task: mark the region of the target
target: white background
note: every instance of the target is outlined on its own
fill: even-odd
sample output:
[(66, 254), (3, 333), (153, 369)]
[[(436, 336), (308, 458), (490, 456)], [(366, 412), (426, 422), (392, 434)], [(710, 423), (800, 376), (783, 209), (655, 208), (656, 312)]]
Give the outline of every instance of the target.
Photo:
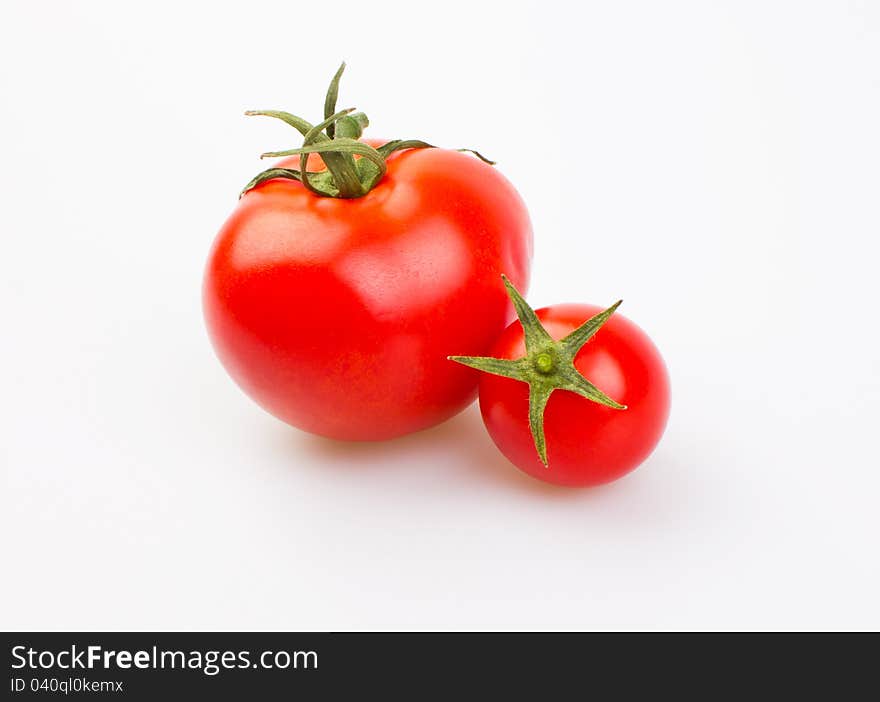
[[(880, 2), (382, 3), (355, 4), (6, 2), (0, 15), (0, 330), (0, 459), (3, 477), (1, 623), (3, 628), (163, 629), (879, 628), (880, 352), (877, 269), (880, 216)], [(279, 108), (318, 118), (326, 85), (342, 57), (349, 62), (340, 104), (368, 112), (373, 136), (419, 138), (450, 146), (473, 146), (494, 157), (528, 202), (537, 235), (531, 303), (625, 301), (622, 311), (650, 333), (668, 360), (673, 382), (674, 409), (664, 441), (642, 469), (605, 488), (578, 492), (542, 485), (507, 464), (486, 435), (475, 407), (438, 428), (384, 445), (342, 445), (302, 434), (262, 412), (233, 385), (213, 356), (200, 316), (200, 275), (212, 239), (265, 150), (298, 145), (289, 127), (242, 116), (247, 108)]]

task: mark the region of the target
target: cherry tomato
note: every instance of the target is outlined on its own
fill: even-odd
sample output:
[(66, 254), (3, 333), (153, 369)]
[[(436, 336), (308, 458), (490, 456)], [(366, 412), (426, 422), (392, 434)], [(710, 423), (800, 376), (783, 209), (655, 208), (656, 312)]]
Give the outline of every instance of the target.
[[(544, 481), (567, 486), (590, 486), (610, 482), (633, 470), (647, 458), (662, 437), (670, 409), (670, 385), (664, 361), (648, 336), (631, 321), (609, 310), (586, 304), (563, 304), (537, 310), (533, 329), (543, 328), (548, 335), (544, 349), (540, 338), (532, 343), (532, 353), (527, 354), (523, 323), (514, 322), (502, 333), (489, 353), (490, 359), (462, 358), (455, 359), (491, 372), (481, 374), (479, 394), (482, 417), (492, 439), (504, 455), (521, 470)], [(572, 346), (573, 365), (581, 379), (573, 378), (576, 392), (558, 387), (550, 392), (543, 413), (543, 442), (546, 448), (546, 466), (536, 447), (540, 424), (530, 421), (530, 402), (535, 403), (536, 391), (523, 377), (533, 381), (540, 397), (544, 370), (552, 376), (554, 362), (561, 368), (565, 365), (556, 357), (563, 349), (558, 343), (599, 315), (606, 317), (585, 343)], [(516, 360), (519, 365), (500, 365), (496, 359)], [(518, 307), (526, 315), (532, 310)], [(618, 408), (599, 403), (606, 401)]]
[[(510, 183), (494, 168), (466, 153), (427, 147), (394, 153), (387, 160), (387, 173), (365, 196), (349, 199), (318, 197), (294, 180), (267, 180), (246, 193), (218, 234), (209, 258), (203, 285), (204, 312), (212, 342), (225, 368), (247, 394), (279, 419), (310, 432), (339, 439), (376, 440), (398, 436), (434, 425), (459, 412), (475, 398), (477, 379), (472, 372), (445, 360), (451, 352), (485, 352), (512, 317), (512, 308), (498, 281), (503, 270), (520, 286), (527, 286), (533, 238), (525, 205)], [(277, 165), (296, 169), (298, 158)]]

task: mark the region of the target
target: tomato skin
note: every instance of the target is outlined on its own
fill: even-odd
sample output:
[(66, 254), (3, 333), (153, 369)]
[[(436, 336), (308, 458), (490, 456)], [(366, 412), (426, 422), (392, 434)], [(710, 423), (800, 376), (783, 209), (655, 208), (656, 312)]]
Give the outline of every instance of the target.
[[(203, 307), (210, 338), (224, 367), (248, 395), (279, 419), (310, 432), (337, 439), (364, 440), (388, 439), (434, 425), (456, 414), (474, 399), (478, 378), (467, 369), (447, 361), (449, 353), (485, 353), (514, 314), (498, 278), (503, 271), (520, 286), (527, 286), (532, 252), (532, 232), (525, 205), (510, 183), (494, 168), (469, 155), (437, 148), (399, 152), (388, 159), (388, 173), (367, 196), (349, 200), (317, 197), (295, 181), (271, 180), (246, 193), (218, 234), (209, 257), (203, 284)], [(299, 169), (298, 157), (277, 165)]]
[[(521, 470), (543, 481), (566, 486), (593, 486), (613, 481), (634, 469), (650, 455), (662, 436), (670, 411), (670, 390), (668, 374), (662, 358), (649, 337), (631, 321), (616, 312), (584, 346), (575, 358), (575, 367), (590, 381), (613, 399), (627, 406), (626, 410), (611, 409), (565, 390), (554, 390), (545, 409), (544, 424), (549, 466), (545, 467), (538, 457), (528, 421), (529, 389), (527, 383), (481, 372), (479, 392), (483, 420), (494, 442), (505, 456)], [(570, 304), (535, 310), (539, 319), (554, 339), (560, 340), (603, 309), (592, 305)], [(515, 359), (525, 355), (522, 326), (516, 321), (503, 332), (488, 355), (499, 358)]]

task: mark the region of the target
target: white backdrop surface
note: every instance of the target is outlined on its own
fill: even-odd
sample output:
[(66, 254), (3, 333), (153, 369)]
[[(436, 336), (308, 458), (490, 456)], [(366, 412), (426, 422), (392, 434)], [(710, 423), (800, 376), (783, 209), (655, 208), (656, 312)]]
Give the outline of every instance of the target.
[[(867, 2), (377, 3), (333, 3), (333, 13), (295, 3), (5, 3), (0, 13), (0, 237), (0, 464), (2, 471), (0, 626), (12, 629), (532, 629), (879, 628), (880, 338), (877, 321), (880, 199), (880, 4)], [(473, 408), (440, 427), (384, 445), (339, 444), (304, 435), (263, 413), (232, 384), (214, 357), (201, 320), (200, 282), (207, 249), (244, 183), (261, 168), (260, 151), (296, 145), (288, 127), (242, 117), (247, 108), (280, 108), (317, 117), (327, 81), (342, 58), (349, 62), (340, 102), (368, 112), (373, 136), (421, 138), (447, 146), (472, 145), (495, 158), (531, 208), (536, 237), (531, 303), (625, 301), (621, 311), (646, 329), (666, 356), (673, 382), (673, 411), (665, 439), (646, 465), (616, 484), (583, 492), (552, 488), (520, 474), (496, 451)], [(331, 33), (321, 29), (321, 14), (336, 17)]]

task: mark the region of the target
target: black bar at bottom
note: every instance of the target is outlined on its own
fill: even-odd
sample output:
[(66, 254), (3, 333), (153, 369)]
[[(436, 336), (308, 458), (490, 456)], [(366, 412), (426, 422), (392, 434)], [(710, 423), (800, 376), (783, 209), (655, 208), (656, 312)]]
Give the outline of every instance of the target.
[(643, 698), (645, 693), (696, 693), (706, 700), (735, 693), (761, 698), (772, 692), (789, 698), (798, 688), (839, 699), (868, 692), (877, 682), (869, 677), (878, 657), (877, 635), (717, 634), (515, 634), (403, 633), (399, 634), (281, 633), (3, 633), (6, 665), (5, 698), (10, 700), (95, 698), (134, 700), (235, 698), (245, 700), (280, 699), (338, 699), (342, 694), (360, 699), (416, 699), (444, 694), (468, 700), (478, 688), (527, 694), (542, 700), (578, 695), (611, 694), (616, 699)]

